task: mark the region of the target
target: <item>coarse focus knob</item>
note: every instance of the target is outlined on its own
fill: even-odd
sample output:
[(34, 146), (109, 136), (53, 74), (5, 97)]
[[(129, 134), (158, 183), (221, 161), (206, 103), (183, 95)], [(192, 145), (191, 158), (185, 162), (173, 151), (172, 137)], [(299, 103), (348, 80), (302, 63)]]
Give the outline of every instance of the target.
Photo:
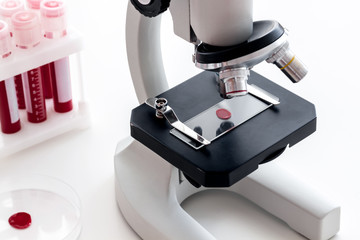
[(166, 11), (170, 4), (170, 0), (131, 0), (131, 2), (138, 11), (145, 16), (150, 17), (154, 17), (160, 14), (165, 11)]

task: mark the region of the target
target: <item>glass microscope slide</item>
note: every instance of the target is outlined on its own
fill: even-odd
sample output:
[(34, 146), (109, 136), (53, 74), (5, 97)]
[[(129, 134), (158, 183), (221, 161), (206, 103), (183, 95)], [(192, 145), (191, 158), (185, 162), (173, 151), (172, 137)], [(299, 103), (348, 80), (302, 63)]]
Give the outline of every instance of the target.
[[(246, 95), (229, 99), (225, 99), (194, 117), (183, 123), (211, 142), (220, 137), (268, 108), (272, 106), (272, 104), (266, 103), (249, 94)], [(173, 129), (169, 132), (181, 140), (193, 147), (193, 148), (198, 149), (204, 146), (187, 137), (175, 129)]]

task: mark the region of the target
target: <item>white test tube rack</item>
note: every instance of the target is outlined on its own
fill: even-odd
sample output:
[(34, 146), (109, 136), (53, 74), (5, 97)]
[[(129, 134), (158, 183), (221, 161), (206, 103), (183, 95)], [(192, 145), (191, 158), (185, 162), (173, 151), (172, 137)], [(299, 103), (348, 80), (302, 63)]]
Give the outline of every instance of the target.
[(0, 133), (0, 159), (4, 158), (15, 153), (70, 131), (87, 128), (90, 124), (90, 116), (88, 108), (88, 104), (85, 99), (81, 72), (80, 53), (83, 47), (83, 40), (81, 34), (72, 28), (69, 28), (65, 37), (56, 40), (43, 38), (39, 45), (31, 49), (24, 50), (22, 49), (13, 49), (12, 56), (5, 59), (0, 62), (0, 81), (1, 81), (62, 58), (70, 56), (70, 71), (72, 84), (73, 106), (73, 110), (67, 113), (58, 113), (53, 110), (53, 99), (46, 99), (47, 120), (41, 123), (31, 123), (27, 121), (27, 117), (26, 110), (19, 110), (21, 125), (21, 131), (11, 134)]

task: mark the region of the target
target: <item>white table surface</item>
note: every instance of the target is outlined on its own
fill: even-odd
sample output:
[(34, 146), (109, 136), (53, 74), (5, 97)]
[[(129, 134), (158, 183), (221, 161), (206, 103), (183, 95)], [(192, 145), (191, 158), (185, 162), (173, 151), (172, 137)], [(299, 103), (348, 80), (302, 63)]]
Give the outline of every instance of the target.
[[(290, 31), (293, 49), (309, 68), (309, 75), (300, 84), (292, 84), (276, 67), (264, 62), (253, 69), (317, 105), (318, 130), (311, 136), (287, 151), (276, 161), (295, 175), (311, 183), (337, 201), (342, 208), (341, 231), (332, 239), (339, 240), (360, 239), (359, 225), (360, 217), (360, 160), (359, 156), (360, 110), (360, 86), (359, 67), (360, 44), (358, 2), (349, 0), (339, 1), (330, 0), (306, 1), (278, 1), (256, 0), (254, 4), (254, 16), (255, 20), (266, 19), (276, 19)], [(125, 18), (127, 1), (104, 0), (99, 2), (78, 0), (70, 2), (70, 23), (84, 33), (86, 44), (83, 54), (83, 70), (86, 95), (91, 107), (92, 125), (89, 129), (70, 133), (57, 137), (49, 141), (0, 160), (0, 176), (19, 174), (44, 174), (56, 177), (70, 184), (80, 196), (82, 204), (83, 230), (79, 240), (118, 239), (140, 239), (127, 224), (116, 205), (114, 187), (113, 156), (117, 142), (129, 135), (129, 120), (131, 111), (137, 104), (127, 64), (125, 40)], [(185, 209), (197, 219), (219, 239), (305, 239), (280, 221), (238, 196), (228, 193), (215, 191), (198, 194), (184, 203)], [(169, 14), (166, 13), (163, 20), (162, 43), (166, 73), (172, 86), (200, 72), (191, 63), (192, 46), (172, 34)]]

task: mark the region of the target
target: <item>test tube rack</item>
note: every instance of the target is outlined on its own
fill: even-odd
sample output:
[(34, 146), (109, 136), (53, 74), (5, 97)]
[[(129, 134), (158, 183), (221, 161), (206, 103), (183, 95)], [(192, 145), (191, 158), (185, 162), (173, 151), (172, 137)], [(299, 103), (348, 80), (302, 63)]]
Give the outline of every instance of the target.
[(0, 160), (15, 153), (33, 146), (60, 135), (75, 130), (89, 128), (90, 120), (89, 107), (84, 95), (83, 83), (80, 58), (80, 53), (83, 48), (83, 40), (82, 36), (76, 29), (68, 28), (67, 35), (61, 39), (53, 40), (43, 38), (39, 45), (31, 49), (24, 50), (20, 49), (13, 49), (12, 56), (0, 62), (0, 81), (17, 75), (43, 65), (68, 56), (70, 57), (70, 70), (72, 82), (73, 100), (74, 109), (67, 113), (56, 113), (53, 109), (52, 99), (46, 99), (47, 116), (47, 120), (41, 123), (31, 123), (26, 120), (26, 110), (19, 110), (21, 122), (21, 130), (13, 134), (6, 134), (0, 133)]

